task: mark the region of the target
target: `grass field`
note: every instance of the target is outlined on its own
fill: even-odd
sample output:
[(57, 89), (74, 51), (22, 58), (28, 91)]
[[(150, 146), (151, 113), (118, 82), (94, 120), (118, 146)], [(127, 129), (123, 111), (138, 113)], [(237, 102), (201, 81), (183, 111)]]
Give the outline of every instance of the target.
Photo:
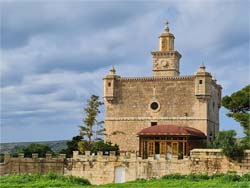
[(79, 178), (73, 177), (67, 177), (61, 176), (51, 173), (44, 175), (35, 174), (37, 175), (12, 175), (0, 176), (0, 188), (12, 188), (14, 187), (19, 188), (23, 187), (28, 188), (34, 187), (43, 188), (58, 188), (62, 187), (64, 188), (68, 187), (73, 188), (78, 188), (82, 187), (87, 188), (87, 187), (91, 188), (118, 187), (144, 187), (142, 188), (151, 187), (185, 187), (190, 188), (195, 187), (200, 188), (215, 187), (232, 188), (230, 187), (245, 188), (250, 188), (250, 174), (240, 176), (233, 174), (228, 174), (224, 175), (220, 174), (212, 176), (204, 175), (194, 175), (182, 176), (177, 174), (169, 175), (163, 177), (159, 179), (143, 180), (137, 180), (137, 181), (120, 184), (109, 184), (98, 186), (91, 185), (87, 180)]

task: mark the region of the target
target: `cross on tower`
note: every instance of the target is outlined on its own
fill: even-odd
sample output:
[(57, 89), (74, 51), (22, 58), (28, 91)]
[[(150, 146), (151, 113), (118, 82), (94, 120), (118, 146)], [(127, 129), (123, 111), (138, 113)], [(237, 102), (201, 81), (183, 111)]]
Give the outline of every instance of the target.
[(167, 32), (169, 32), (169, 24), (168, 26), (169, 23), (167, 19), (165, 25), (166, 23), (164, 31), (165, 30)]

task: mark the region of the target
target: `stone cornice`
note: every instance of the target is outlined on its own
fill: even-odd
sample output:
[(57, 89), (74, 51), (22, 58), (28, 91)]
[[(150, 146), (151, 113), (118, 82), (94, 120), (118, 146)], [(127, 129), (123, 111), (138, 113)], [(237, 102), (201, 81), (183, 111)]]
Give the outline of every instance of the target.
[(205, 121), (209, 120), (206, 118), (190, 117), (107, 117), (106, 116), (105, 121), (141, 121), (150, 120), (148, 121), (155, 120), (207, 120)]
[(151, 121), (168, 120), (173, 120), (190, 121), (201, 121), (201, 120), (213, 123), (217, 125), (219, 124), (219, 122), (215, 122), (210, 120), (206, 118), (192, 117), (156, 117), (158, 118), (154, 117), (107, 117), (106, 116), (105, 121)]
[(164, 80), (192, 80), (196, 77), (192, 75), (188, 76), (179, 76), (169, 77), (171, 76), (167, 77), (121, 77), (120, 80), (123, 81), (149, 81)]
[(182, 57), (180, 53), (177, 51), (154, 51), (150, 53), (155, 57), (171, 57), (175, 56), (179, 58), (181, 58)]

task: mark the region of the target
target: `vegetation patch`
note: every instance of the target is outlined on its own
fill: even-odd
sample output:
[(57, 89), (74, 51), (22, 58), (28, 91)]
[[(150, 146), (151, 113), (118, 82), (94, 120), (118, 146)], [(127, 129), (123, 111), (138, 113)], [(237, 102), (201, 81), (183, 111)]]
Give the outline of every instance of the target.
[(235, 187), (240, 188), (250, 188), (250, 174), (246, 174), (242, 176), (235, 174), (217, 174), (210, 176), (206, 174), (200, 174), (196, 175), (192, 174), (188, 175), (172, 174), (164, 176), (160, 178), (155, 178), (147, 180), (145, 179), (136, 180), (136, 181), (119, 184), (114, 184), (98, 185), (90, 185), (88, 180), (71, 176), (63, 176), (52, 173), (49, 173), (45, 175), (36, 174), (34, 175), (29, 175), (25, 174), (21, 175), (12, 175), (0, 176), (0, 188), (11, 188), (15, 187), (19, 188), (23, 187), (28, 188), (34, 187), (43, 188), (51, 187), (49, 188), (64, 188), (69, 187), (73, 188), (88, 187), (92, 188), (97, 187), (101, 188), (110, 187), (158, 187), (177, 187), (200, 188), (214, 187), (231, 188)]
[(231, 188), (235, 187), (240, 188), (250, 188), (250, 174), (248, 174), (241, 176), (234, 174), (217, 174), (210, 176), (206, 174), (202, 174), (194, 175), (195, 174), (185, 175), (175, 174), (172, 174), (164, 176), (162, 178), (156, 179), (156, 178), (148, 180), (143, 179), (131, 182), (120, 184), (109, 184), (98, 186), (99, 187), (120, 187), (118, 188), (127, 187), (141, 187), (145, 188), (150, 187), (156, 187), (187, 188), (185, 187), (192, 188), (205, 188), (210, 187)]
[(88, 180), (71, 176), (64, 176), (58, 175), (54, 173), (49, 173), (45, 175), (36, 174), (32, 175), (26, 174), (14, 175), (10, 175), (0, 176), (0, 187), (3, 188), (14, 188), (12, 187), (19, 188), (29, 188), (33, 187), (42, 188), (49, 187), (53, 188), (58, 187), (80, 187), (88, 185), (90, 185), (90, 183)]

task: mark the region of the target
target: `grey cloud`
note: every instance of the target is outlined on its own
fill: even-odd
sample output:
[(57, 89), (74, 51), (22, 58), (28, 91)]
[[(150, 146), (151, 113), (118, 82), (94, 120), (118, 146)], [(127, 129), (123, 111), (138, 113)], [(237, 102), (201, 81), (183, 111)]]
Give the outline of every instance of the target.
[[(208, 70), (215, 74), (218, 82), (224, 84), (224, 92), (229, 92), (239, 88), (244, 84), (247, 76), (249, 41), (247, 26), (249, 26), (249, 18), (244, 17), (247, 7), (244, 3), (236, 6), (229, 3), (222, 6), (216, 2), (206, 3), (187, 3), (170, 1), (167, 3), (163, 2), (149, 3), (129, 3), (123, 2), (97, 4), (99, 3), (67, 2), (61, 4), (46, 2), (33, 2), (29, 5), (20, 3), (6, 3), (3, 15), (4, 44), (1, 50), (3, 56), (1, 64), (1, 87), (2, 110), (1, 119), (5, 141), (49, 139), (57, 139), (70, 138), (79, 132), (77, 127), (81, 122), (86, 101), (91, 94), (102, 96), (102, 77), (107, 74), (111, 65), (115, 65), (118, 74), (122, 76), (151, 76), (152, 65), (150, 51), (157, 50), (158, 42), (158, 36), (163, 29), (166, 17), (170, 18), (170, 30), (176, 35), (176, 49), (182, 53), (181, 74), (193, 74), (198, 68), (200, 63), (204, 60)], [(228, 78), (229, 75), (241, 74), (236, 78)], [(236, 61), (239, 68), (235, 68)], [(21, 126), (22, 130), (18, 132)]]
[(72, 35), (78, 35), (82, 34), (87, 35), (97, 31), (102, 31), (115, 26), (123, 25), (128, 21), (139, 14), (138, 8), (142, 11), (148, 10), (148, 6), (135, 6), (128, 3), (117, 3), (113, 2), (107, 5), (106, 3), (96, 2), (91, 3), (82, 1), (77, 1), (69, 3), (68, 1), (56, 2), (42, 1), (36, 2), (27, 2), (5, 2), (1, 3), (1, 11), (3, 23), (2, 30), (3, 37), (2, 48), (15, 48), (27, 45), (30, 38), (37, 35), (44, 34), (53, 33), (53, 35), (61, 35), (69, 37)]

